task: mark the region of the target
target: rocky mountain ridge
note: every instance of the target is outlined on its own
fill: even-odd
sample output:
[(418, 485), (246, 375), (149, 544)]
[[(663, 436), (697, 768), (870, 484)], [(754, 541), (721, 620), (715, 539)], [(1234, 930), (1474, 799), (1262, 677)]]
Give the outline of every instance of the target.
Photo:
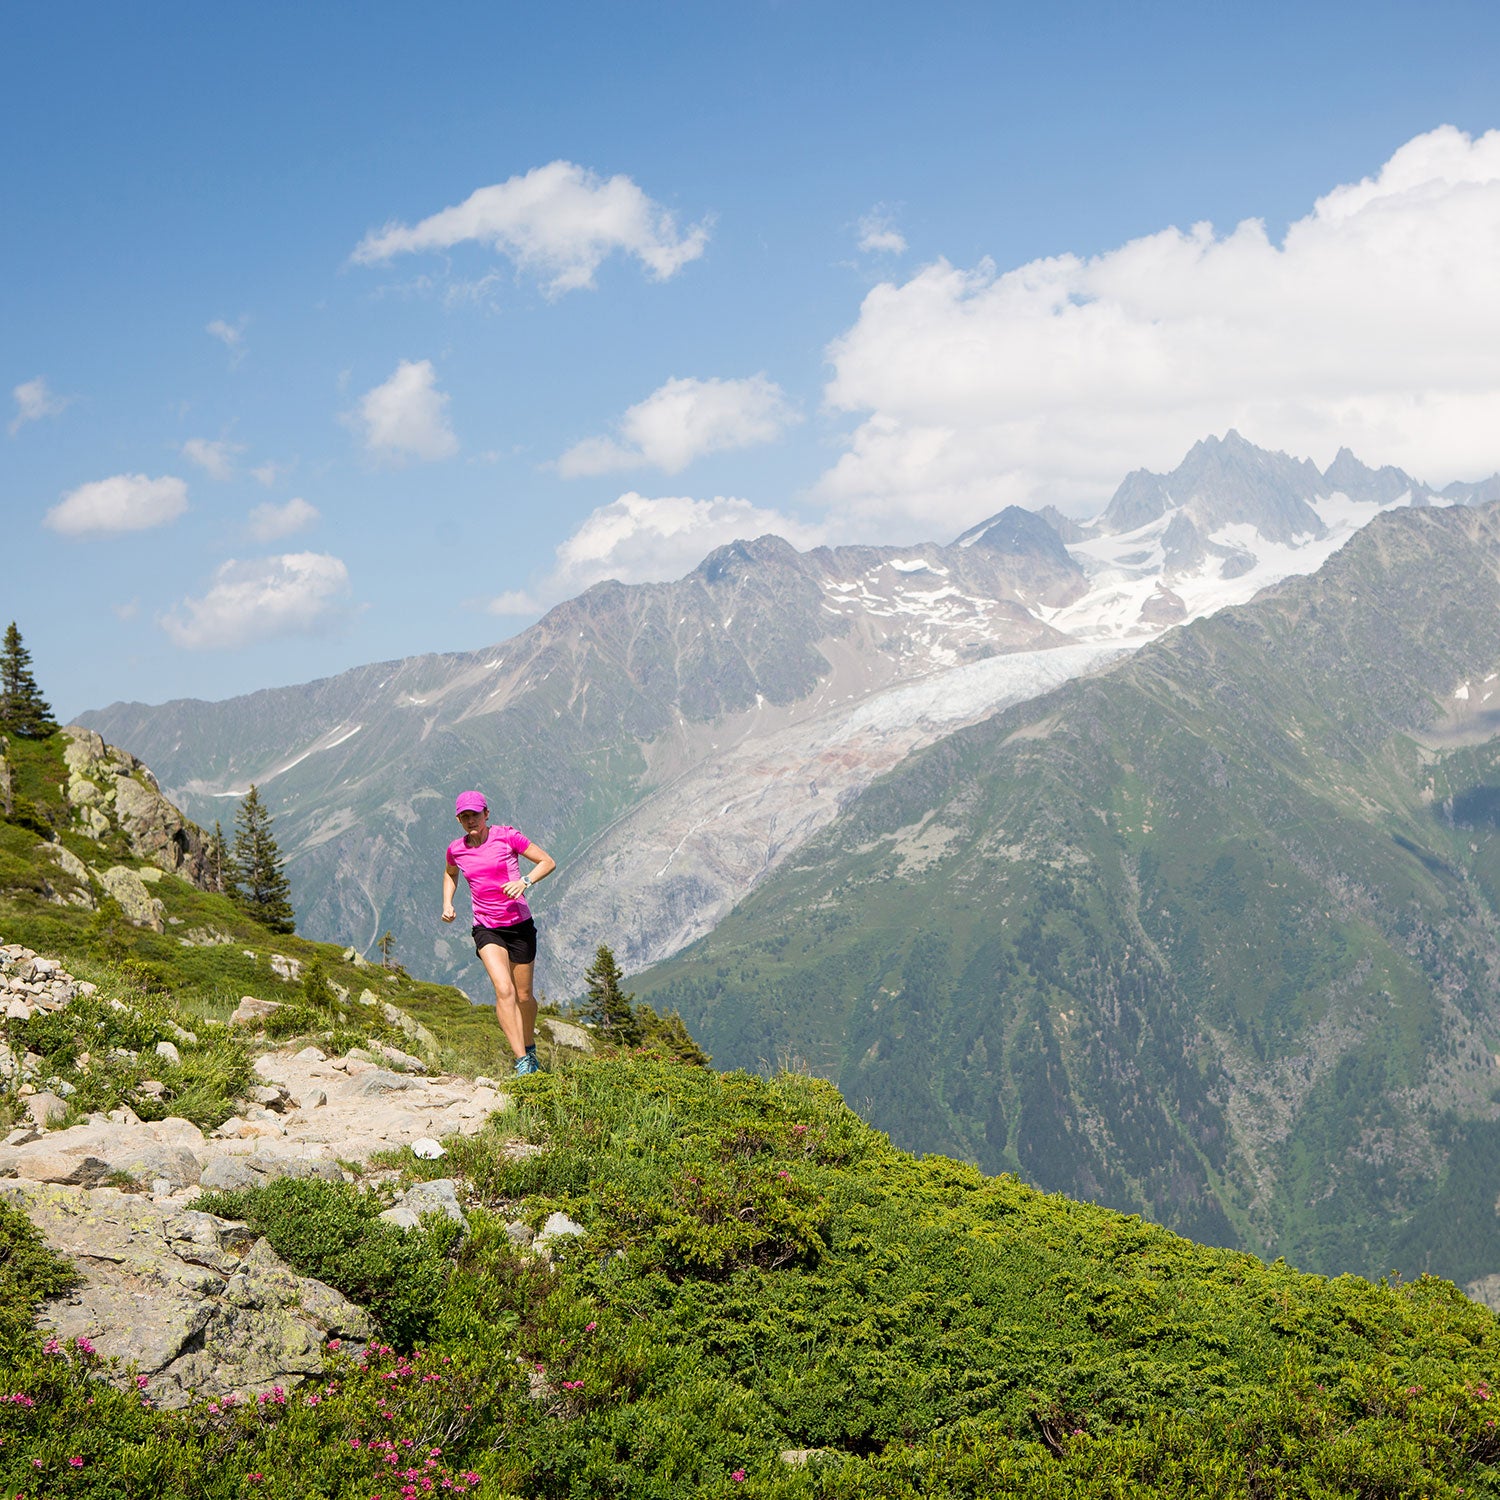
[(609, 940), (632, 968), (661, 960), (707, 930), (871, 781), (926, 744), (1161, 634), (1319, 564), (1385, 506), (1473, 499), (1482, 486), (1438, 496), (1395, 470), (1371, 471), (1345, 453), (1321, 476), (1312, 464), (1261, 451), (1234, 433), (1199, 443), (1172, 475), (1132, 474), (1093, 527), (1010, 507), (946, 546), (825, 548), (802, 554), (773, 536), (723, 547), (675, 584), (599, 584), (510, 641), (484, 651), (379, 664), (319, 682), (212, 704), (118, 705), (83, 718), (145, 756), (164, 775), (174, 797), (207, 825), (255, 780), (274, 811), (305, 931), (373, 940), (390, 928), (403, 951), (483, 996), (472, 954), (434, 924), (435, 858), (451, 835), (451, 793), (477, 783), (506, 817), (560, 859), (560, 870), (540, 894), (543, 987), (573, 995), (596, 942)]
[(1500, 678), (1500, 506), (1395, 508), (1368, 525), (1318, 573), (1175, 633), (1101, 671), (955, 733), (912, 757), (852, 803), (704, 938), (633, 983), (677, 1008), (718, 1060), (749, 1066), (789, 1053), (829, 1079), (904, 1146), (956, 1155), (1168, 1221), (1195, 1235), (1334, 1271), (1435, 1270), (1476, 1286), (1499, 1270), (1500, 1126), (1500, 844), (1496, 840), (1496, 685)]

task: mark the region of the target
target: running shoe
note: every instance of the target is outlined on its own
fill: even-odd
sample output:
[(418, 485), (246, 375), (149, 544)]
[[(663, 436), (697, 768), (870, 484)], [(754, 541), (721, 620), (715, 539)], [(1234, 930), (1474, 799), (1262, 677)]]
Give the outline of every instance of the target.
[(540, 1065), (536, 1057), (528, 1053), (517, 1059), (514, 1065), (514, 1075), (519, 1077), (534, 1074), (540, 1072)]

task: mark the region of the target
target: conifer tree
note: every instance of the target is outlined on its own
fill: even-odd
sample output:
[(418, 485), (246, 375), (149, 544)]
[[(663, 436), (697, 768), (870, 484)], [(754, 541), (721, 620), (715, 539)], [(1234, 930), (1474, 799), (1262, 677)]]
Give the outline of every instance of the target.
[(222, 894), (226, 892), (232, 861), (220, 822), (216, 820), (205, 851), (206, 877), (209, 891)]
[(582, 1018), (599, 1028), (609, 1040), (625, 1046), (635, 1046), (641, 1042), (643, 1031), (633, 1005), (634, 995), (623, 990), (623, 977), (611, 949), (601, 943), (593, 961), (585, 973), (587, 995), (580, 1012)]
[(387, 930), (383, 936), (379, 939), (376, 945), (382, 954), (382, 962), (384, 967), (389, 968), (395, 967), (392, 957), (395, 947), (395, 940), (393, 932)]
[(290, 887), (282, 866), (281, 856), (271, 832), (271, 817), (253, 783), (237, 811), (235, 840), (233, 845), (230, 893), (244, 911), (275, 932), (289, 934), (295, 931), (295, 915), (290, 902)]
[(16, 624), (13, 620), (5, 631), (0, 650), (0, 730), (28, 739), (45, 739), (56, 731), (58, 727), (32, 673), (30, 653), (25, 648)]

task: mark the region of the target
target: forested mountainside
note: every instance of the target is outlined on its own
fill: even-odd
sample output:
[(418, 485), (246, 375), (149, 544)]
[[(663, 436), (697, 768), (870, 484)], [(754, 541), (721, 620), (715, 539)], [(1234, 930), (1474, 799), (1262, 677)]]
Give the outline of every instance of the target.
[(838, 1084), (853, 1104), (908, 1149), (948, 1152), (1077, 1196), (1138, 1210), (1204, 1240), (1275, 1254), (1323, 1271), (1433, 1270), (1469, 1283), (1500, 1270), (1500, 991), (1500, 506), (1391, 510), (1360, 532), (1316, 574), (1170, 634), (1116, 666), (951, 735), (878, 782), (757, 889), (713, 934), (637, 980), (643, 993), (676, 1006), (720, 1064), (754, 1066), (795, 1057)]

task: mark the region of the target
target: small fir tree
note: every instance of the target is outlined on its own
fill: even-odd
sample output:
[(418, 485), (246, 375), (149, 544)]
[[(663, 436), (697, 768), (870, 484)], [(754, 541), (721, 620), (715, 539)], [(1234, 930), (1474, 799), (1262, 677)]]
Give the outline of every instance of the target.
[(226, 892), (228, 877), (232, 861), (220, 822), (216, 820), (205, 851), (207, 888), (212, 892), (222, 894)]
[(44, 739), (56, 732), (58, 727), (32, 673), (30, 653), (25, 648), (16, 624), (13, 620), (6, 629), (0, 648), (0, 729), (28, 739)]
[(230, 893), (244, 911), (274, 932), (289, 934), (295, 931), (295, 915), (290, 902), (290, 887), (282, 866), (281, 856), (271, 831), (271, 817), (259, 795), (257, 787), (252, 784), (237, 813), (232, 862)]
[(395, 947), (395, 940), (392, 932), (388, 929), (379, 940), (377, 946), (382, 955), (382, 962), (385, 968), (392, 969), (397, 967), (394, 963), (392, 957)]
[(608, 1040), (624, 1046), (636, 1046), (642, 1041), (643, 1029), (633, 1005), (634, 995), (623, 990), (623, 977), (611, 949), (606, 945), (599, 945), (593, 961), (585, 973), (587, 992), (581, 1011), (582, 1018), (602, 1031)]
[(304, 1000), (310, 1005), (321, 1010), (329, 1010), (334, 1006), (335, 995), (329, 982), (321, 959), (314, 958), (304, 970), (302, 985)]

